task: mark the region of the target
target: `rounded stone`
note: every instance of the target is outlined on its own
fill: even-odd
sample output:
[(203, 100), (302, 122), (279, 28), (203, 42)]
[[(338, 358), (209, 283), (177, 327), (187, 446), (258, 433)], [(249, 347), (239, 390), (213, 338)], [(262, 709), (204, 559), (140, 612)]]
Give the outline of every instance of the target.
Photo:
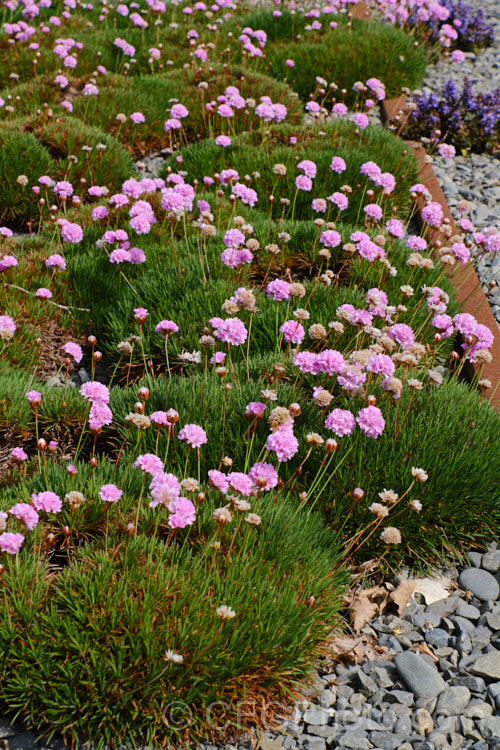
[(439, 695), (435, 711), (436, 714), (448, 717), (451, 716), (458, 716), (468, 704), (470, 700), (470, 692), (468, 688), (464, 686), (455, 686), (444, 689)]
[(438, 672), (436, 668), (420, 655), (408, 651), (396, 655), (395, 660), (396, 667), (399, 674), (407, 686), (418, 698), (427, 700), (436, 696), (446, 688), (446, 684)]
[(467, 568), (460, 573), (459, 580), (461, 586), (470, 591), (479, 599), (483, 601), (495, 600), (499, 597), (500, 591), (500, 587), (494, 576), (486, 570), (475, 568)]

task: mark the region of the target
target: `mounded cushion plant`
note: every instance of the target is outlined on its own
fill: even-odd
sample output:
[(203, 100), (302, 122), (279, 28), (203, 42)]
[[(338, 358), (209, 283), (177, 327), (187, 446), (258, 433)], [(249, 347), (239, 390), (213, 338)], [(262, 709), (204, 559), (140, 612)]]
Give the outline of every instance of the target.
[(37, 201), (30, 189), (29, 184), (32, 178), (34, 164), (40, 171), (40, 176), (54, 171), (56, 166), (48, 149), (29, 132), (21, 132), (16, 128), (7, 128), (0, 132), (0, 169), (2, 176), (0, 183), (0, 223), (25, 228), (26, 222), (35, 220), (38, 215)]
[[(399, 96), (402, 87), (415, 88), (421, 83), (426, 70), (426, 54), (423, 47), (415, 47), (413, 38), (390, 25), (363, 21), (354, 21), (351, 29), (341, 25), (330, 34), (327, 41), (319, 43), (308, 43), (306, 36), (300, 43), (290, 43), (284, 46), (270, 46), (266, 54), (268, 62), (268, 74), (281, 80), (286, 80), (305, 102), (317, 87), (316, 77), (321, 76), (329, 83), (335, 83), (339, 90), (335, 92), (338, 100), (344, 101), (339, 89), (346, 89), (345, 103), (349, 104), (355, 98), (351, 88), (358, 81), (365, 82), (368, 77), (376, 77), (385, 84), (387, 97)], [(290, 69), (285, 62), (291, 58), (295, 66)]]
[[(188, 542), (185, 530), (171, 543), (141, 535), (117, 542), (115, 535), (106, 536), (107, 552), (104, 548), (105, 504), (95, 497), (90, 481), (87, 504), (100, 505), (101, 541), (82, 546), (72, 554), (71, 562), (54, 575), (36, 553), (8, 563), (3, 576), (3, 595), (0, 606), (0, 707), (21, 714), (30, 726), (51, 736), (57, 731), (73, 742), (92, 737), (97, 747), (146, 744), (174, 747), (183, 742), (243, 728), (242, 702), (258, 711), (262, 701), (287, 701), (308, 673), (324, 639), (335, 625), (346, 578), (343, 572), (332, 573), (340, 554), (334, 535), (323, 526), (320, 516), (283, 498), (275, 504), (271, 499), (262, 510), (262, 528), (244, 523), (235, 544), (229, 547), (232, 530), (218, 529), (211, 516), (213, 505), (207, 498), (204, 516)], [(221, 552), (212, 546), (217, 539), (222, 541)]]

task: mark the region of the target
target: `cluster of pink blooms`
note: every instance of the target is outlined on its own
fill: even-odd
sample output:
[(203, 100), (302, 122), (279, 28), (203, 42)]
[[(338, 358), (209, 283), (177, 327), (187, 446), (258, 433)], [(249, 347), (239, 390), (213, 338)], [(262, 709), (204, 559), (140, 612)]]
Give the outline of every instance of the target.
[(104, 502), (111, 503), (116, 503), (121, 498), (123, 494), (123, 490), (120, 489), (114, 484), (111, 483), (102, 485), (99, 491), (99, 496)]
[(379, 437), (383, 433), (385, 426), (385, 421), (381, 411), (378, 407), (370, 405), (360, 410), (355, 418), (353, 414), (348, 410), (337, 408), (332, 411), (327, 417), (325, 421), (325, 427), (331, 430), (339, 437), (352, 435), (357, 424), (368, 437), (375, 438)]
[(164, 504), (170, 512), (168, 523), (172, 529), (181, 529), (194, 523), (196, 516), (196, 510), (194, 505), (188, 498), (180, 496), (181, 486), (175, 475), (163, 472), (162, 468), (158, 469), (160, 460), (152, 454), (147, 454), (138, 458), (135, 465), (153, 476), (149, 488), (152, 499), (148, 505), (153, 508)]
[(234, 317), (229, 319), (213, 318), (209, 320), (210, 324), (214, 329), (215, 337), (221, 341), (229, 345), (236, 346), (243, 344), (246, 341), (248, 334), (245, 324), (238, 318)]
[(81, 346), (73, 342), (68, 342), (62, 346), (62, 350), (67, 354), (73, 358), (76, 363), (80, 363), (83, 357), (83, 352)]
[(178, 432), (178, 440), (185, 440), (191, 448), (198, 448), (202, 445), (207, 443), (208, 441), (207, 435), (205, 431), (201, 426), (194, 424), (187, 424)]
[(299, 449), (299, 443), (293, 432), (293, 421), (291, 420), (281, 425), (269, 435), (266, 444), (266, 449), (275, 452), (278, 462), (287, 462), (293, 458)]
[(33, 507), (38, 511), (49, 513), (47, 512), (59, 513), (62, 508), (62, 502), (59, 496), (55, 493), (51, 491), (46, 491), (42, 492), (30, 494)]
[(105, 425), (111, 424), (113, 417), (112, 412), (108, 404), (110, 397), (108, 388), (103, 384), (96, 381), (90, 381), (83, 384), (80, 389), (81, 395), (91, 402), (89, 414), (89, 427), (92, 432), (99, 433)]

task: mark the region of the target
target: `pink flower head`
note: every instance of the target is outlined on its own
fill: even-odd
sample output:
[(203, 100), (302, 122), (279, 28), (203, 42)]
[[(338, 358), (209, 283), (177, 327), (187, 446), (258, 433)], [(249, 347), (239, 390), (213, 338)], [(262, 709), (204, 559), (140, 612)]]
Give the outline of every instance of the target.
[(63, 241), (66, 242), (75, 244), (80, 242), (83, 238), (83, 229), (79, 225), (75, 223), (71, 223), (66, 221), (61, 228), (61, 236)]
[(155, 332), (161, 334), (165, 339), (169, 335), (175, 333), (179, 331), (178, 325), (174, 322), (170, 320), (163, 320), (155, 326)]
[(311, 206), (313, 210), (319, 213), (325, 213), (327, 209), (327, 204), (325, 199), (316, 198), (312, 200), (312, 202)]
[(26, 395), (30, 404), (34, 407), (36, 408), (40, 406), (42, 402), (42, 395), (40, 392), (36, 391), (31, 391), (26, 394)]
[(442, 208), (440, 204), (436, 202), (429, 202), (422, 210), (422, 219), (430, 226), (435, 227), (439, 227), (443, 220), (443, 212)]
[(470, 251), (465, 244), (460, 242), (456, 242), (451, 245), (450, 249), (453, 254), (459, 261), (463, 266), (469, 261), (470, 257)]
[(341, 157), (336, 156), (333, 157), (330, 165), (330, 169), (338, 174), (343, 173), (346, 169), (346, 164), (345, 160)]
[(387, 355), (380, 353), (374, 353), (370, 358), (366, 366), (366, 371), (378, 374), (383, 374), (387, 379), (393, 376), (395, 369), (395, 365), (392, 359)]
[(12, 555), (17, 553), (20, 549), (24, 541), (24, 536), (19, 533), (15, 533), (5, 532), (0, 535), (0, 551), (5, 552)]
[(352, 119), (355, 125), (361, 129), (365, 129), (369, 124), (369, 117), (364, 113), (358, 112), (353, 115)]
[(37, 494), (33, 493), (31, 496), (33, 506), (38, 510), (44, 512), (50, 512), (59, 513), (62, 507), (62, 503), (58, 495), (50, 491), (45, 491)]
[(135, 308), (134, 310), (133, 308), (134, 315), (134, 319), (139, 325), (143, 324), (146, 320), (149, 314), (147, 309), (143, 308)]
[(308, 351), (301, 351), (294, 356), (293, 360), (293, 364), (298, 367), (302, 372), (317, 375), (318, 371), (318, 356), (316, 353)]
[(168, 505), (173, 500), (179, 497), (181, 488), (178, 479), (173, 474), (160, 472), (154, 476), (150, 484), (150, 491), (153, 499), (148, 505), (153, 508), (160, 504)]
[(170, 502), (168, 506), (169, 511), (173, 514), (169, 516), (168, 523), (172, 529), (179, 528), (184, 528), (188, 525), (193, 524), (196, 518), (196, 510), (194, 504), (188, 498), (182, 497), (178, 497)]
[(305, 175), (300, 175), (296, 177), (295, 181), (296, 189), (304, 191), (312, 191), (312, 180)]
[(456, 331), (457, 331), (465, 336), (475, 335), (477, 330), (477, 320), (471, 314), (465, 313), (461, 313), (453, 316), (453, 323)]
[(139, 124), (145, 122), (145, 117), (143, 113), (139, 112), (135, 112), (130, 115), (130, 120), (135, 124)]
[(376, 222), (380, 221), (383, 215), (383, 211), (381, 207), (377, 204), (369, 204), (362, 208), (369, 220)]
[(218, 470), (213, 469), (208, 471), (209, 482), (212, 487), (221, 491), (222, 495), (226, 493), (229, 486), (229, 482), (227, 477), (223, 473)]
[(348, 113), (348, 109), (346, 105), (343, 103), (335, 103), (332, 108), (332, 113), (333, 113), (340, 116), (344, 116)]
[(222, 321), (215, 331), (215, 336), (220, 340), (231, 345), (241, 345), (247, 340), (248, 332), (243, 322), (237, 318), (230, 318)]
[(92, 403), (108, 403), (110, 398), (109, 389), (105, 385), (100, 383), (97, 381), (89, 381), (81, 385), (80, 390), (80, 394)]
[(230, 488), (234, 491), (244, 496), (249, 496), (252, 490), (252, 481), (250, 477), (243, 473), (239, 472), (232, 472), (227, 476), (227, 480)]
[(245, 416), (247, 417), (262, 418), (267, 407), (265, 403), (259, 402), (251, 402), (245, 406)]
[(184, 118), (188, 116), (189, 111), (184, 105), (180, 104), (174, 104), (171, 109), (170, 113), (171, 117), (179, 120)]
[(317, 370), (331, 376), (335, 374), (340, 374), (345, 366), (345, 361), (343, 355), (335, 349), (326, 349), (317, 355)]
[(19, 447), (15, 447), (12, 451), (12, 458), (15, 462), (20, 463), (26, 461), (28, 457), (23, 448)]
[(311, 179), (314, 179), (317, 173), (317, 165), (313, 161), (309, 160), (303, 160), (297, 164), (297, 168), (302, 171), (305, 175)]
[(187, 424), (178, 432), (178, 440), (185, 440), (191, 448), (199, 448), (203, 444), (207, 443), (208, 439), (205, 431), (199, 425), (193, 424)]
[(104, 502), (113, 503), (117, 502), (123, 496), (123, 491), (113, 484), (106, 484), (102, 485), (99, 491), (99, 496)]
[(269, 297), (275, 301), (290, 300), (290, 286), (289, 282), (278, 279), (276, 279), (270, 282), (269, 282), (266, 288), (266, 293)]
[(234, 229), (229, 229), (225, 234), (223, 241), (227, 248), (237, 248), (245, 243), (245, 236), (240, 230)]
[(411, 327), (405, 324), (399, 323), (391, 326), (388, 336), (395, 340), (401, 347), (404, 350), (412, 346), (415, 340), (415, 336)]
[(0, 318), (0, 338), (7, 340), (11, 339), (16, 329), (16, 326), (13, 319), (9, 316), (2, 315)]
[(338, 207), (341, 211), (346, 209), (348, 206), (348, 199), (343, 193), (339, 192), (335, 192), (328, 196), (328, 200)]
[(231, 146), (231, 138), (225, 135), (219, 135), (215, 140), (216, 145), (223, 147), (227, 147)]
[(83, 357), (83, 353), (81, 347), (77, 344), (73, 342), (68, 342), (62, 346), (62, 350), (67, 354), (73, 358), (76, 363), (80, 363)]
[(267, 450), (274, 451), (279, 462), (287, 462), (297, 453), (299, 445), (297, 439), (293, 433), (292, 425), (288, 423), (281, 426), (274, 432), (269, 435), (266, 444)]
[(92, 403), (89, 413), (89, 430), (94, 433), (99, 433), (104, 426), (111, 424), (113, 417), (112, 411), (107, 404), (97, 400), (95, 403)]
[(133, 465), (142, 471), (149, 474), (154, 477), (161, 472), (163, 472), (163, 460), (154, 454), (146, 453), (138, 456)]
[(60, 271), (66, 269), (66, 264), (65, 260), (62, 255), (56, 253), (50, 256), (46, 259), (45, 264), (47, 268), (55, 269)]
[(366, 435), (373, 438), (377, 438), (383, 433), (385, 426), (385, 422), (381, 410), (375, 406), (369, 406), (359, 410), (356, 420), (359, 426)]
[(25, 524), (27, 530), (32, 530), (37, 526), (39, 519), (39, 515), (33, 507), (27, 503), (19, 502), (10, 508), (9, 513)]
[(363, 163), (360, 169), (360, 173), (365, 175), (369, 178), (373, 180), (379, 177), (381, 173), (381, 169), (377, 164), (372, 161), (367, 162)]
[(451, 55), (452, 61), (456, 63), (460, 63), (464, 62), (465, 58), (465, 55), (463, 51), (459, 50), (454, 50)]
[(252, 467), (248, 473), (248, 475), (256, 489), (260, 491), (268, 491), (276, 487), (278, 482), (278, 475), (276, 470), (272, 464), (264, 462), (257, 462)]
[(323, 232), (320, 237), (320, 242), (326, 247), (337, 247), (341, 243), (342, 239), (340, 234), (336, 231), (331, 229)]
[(298, 321), (294, 320), (288, 320), (280, 327), (280, 331), (283, 335), (284, 340), (288, 343), (301, 344), (304, 339), (305, 335), (305, 331), (302, 325)]
[(336, 408), (328, 415), (325, 421), (325, 427), (331, 430), (339, 437), (346, 435), (352, 435), (355, 428), (355, 420), (354, 416), (350, 411)]
[(35, 296), (40, 299), (43, 299), (48, 300), (52, 298), (52, 293), (49, 289), (45, 288), (41, 287), (43, 288), (38, 288), (35, 293)]
[(456, 155), (455, 147), (452, 145), (443, 143), (438, 146), (438, 152), (440, 156), (447, 160), (453, 159)]
[(404, 237), (405, 231), (404, 225), (402, 221), (393, 218), (386, 222), (386, 227), (390, 235), (399, 239), (401, 239)]

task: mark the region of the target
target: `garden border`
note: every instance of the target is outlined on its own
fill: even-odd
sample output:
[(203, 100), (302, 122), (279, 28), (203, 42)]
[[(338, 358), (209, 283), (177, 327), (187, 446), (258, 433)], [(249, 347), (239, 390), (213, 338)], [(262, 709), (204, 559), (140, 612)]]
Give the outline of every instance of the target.
[[(490, 351), (493, 357), (492, 362), (484, 365), (481, 376), (490, 380), (492, 384), (491, 404), (500, 412), (500, 330), (472, 263), (469, 261), (466, 265), (454, 265), (454, 272), (447, 275), (464, 312), (471, 314), (481, 323), (491, 329), (495, 337)], [(439, 203), (443, 210), (444, 218), (448, 220), (454, 234), (461, 234), (456, 224), (431, 164), (426, 161), (426, 152), (422, 144), (414, 141), (405, 141), (413, 151), (419, 168), (420, 182), (426, 185), (434, 201)], [(380, 103), (382, 119), (385, 125), (406, 110), (406, 98), (402, 96), (396, 98), (385, 100)], [(421, 212), (425, 205), (425, 199), (420, 194), (417, 201), (417, 211), (414, 217), (421, 226), (423, 221)], [(481, 369), (482, 365), (472, 364), (469, 372), (472, 376)]]

